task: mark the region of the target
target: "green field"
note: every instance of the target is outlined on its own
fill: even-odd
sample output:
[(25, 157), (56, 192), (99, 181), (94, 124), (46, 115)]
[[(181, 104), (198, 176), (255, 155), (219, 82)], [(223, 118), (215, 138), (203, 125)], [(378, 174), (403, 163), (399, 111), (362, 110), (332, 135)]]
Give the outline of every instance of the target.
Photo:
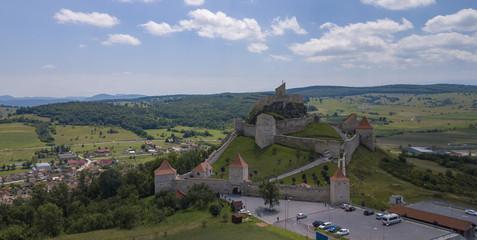
[(129, 131), (117, 127), (113, 127), (112, 129), (119, 132), (117, 133), (107, 133), (111, 128), (109, 127), (102, 127), (80, 126), (76, 126), (67, 125), (63, 126), (56, 126), (56, 130), (57, 134), (54, 135), (56, 145), (60, 145), (64, 144), (67, 145), (78, 144), (93, 143), (106, 142), (119, 141), (139, 139), (140, 137), (133, 133)]
[(324, 178), (321, 172), (323, 170), (324, 166), (328, 166), (327, 174), (329, 177), (333, 176), (333, 175), (337, 168), (337, 164), (336, 163), (326, 162), (301, 172), (285, 178), (281, 179), (277, 181), (281, 184), (288, 185), (292, 185), (293, 183), (292, 177), (293, 178), (297, 179), (296, 180), (295, 184), (297, 185), (303, 182), (302, 174), (306, 174), (307, 184), (313, 186), (318, 186), (314, 180), (313, 179), (313, 173), (316, 175), (317, 179), (320, 183), (319, 187), (320, 186), (328, 186), (330, 185), (326, 183)]
[(8, 149), (23, 148), (44, 146), (46, 145), (40, 141), (35, 132), (35, 127), (27, 126), (22, 123), (6, 123), (4, 124), (0, 124), (0, 149)]
[(455, 175), (458, 171), (450, 169), (451, 168), (446, 168), (442, 166), (435, 162), (426, 160), (422, 160), (415, 158), (407, 158), (407, 160), (408, 162), (413, 164), (419, 169), (426, 170), (428, 169), (436, 173), (440, 173), (438, 172), (445, 174), (446, 170), (452, 170)]
[(353, 155), (353, 159), (347, 167), (347, 175), (350, 179), (351, 187), (351, 199), (352, 203), (361, 205), (364, 202), (366, 206), (381, 210), (389, 208), (389, 197), (394, 194), (399, 194), (403, 196), (405, 202), (417, 202), (427, 200), (439, 200), (446, 201), (463, 205), (469, 205), (465, 202), (469, 199), (463, 196), (459, 196), (448, 193), (443, 194), (439, 192), (425, 189), (416, 186), (408, 182), (396, 178), (386, 172), (378, 167), (379, 161), (387, 155), (382, 149), (376, 148), (375, 152), (372, 152), (360, 145)]
[[(179, 132), (183, 130), (187, 131), (191, 131), (192, 130), (196, 132), (204, 133), (207, 131), (213, 136), (195, 136), (187, 138), (185, 139), (198, 140), (220, 140), (224, 138), (225, 138), (226, 134), (224, 134), (224, 131), (220, 130), (210, 129), (191, 127), (180, 126), (176, 126), (172, 128), (171, 128), (171, 132), (166, 129), (150, 129), (146, 130), (147, 133), (157, 139), (164, 139), (170, 137), (173, 133), (176, 137), (183, 138), (184, 134)], [(174, 130), (178, 132), (173, 132), (172, 130)]]
[[(299, 150), (298, 160), (297, 158), (298, 149), (275, 144), (269, 146), (263, 149), (261, 149), (256, 145), (253, 137), (247, 137), (239, 136), (234, 140), (215, 163), (213, 166), (216, 178), (223, 178), (228, 179), (228, 165), (233, 161), (237, 154), (240, 154), (244, 160), (248, 164), (249, 174), (253, 175), (249, 178), (253, 181), (257, 181), (261, 179), (279, 175), (288, 172), (305, 165), (311, 162), (309, 158), (310, 152), (305, 150)], [(220, 171), (223, 166), (224, 172)]]
[[(297, 239), (304, 239), (304, 237), (289, 231), (273, 226), (260, 227), (255, 224), (263, 222), (259, 219), (251, 217), (251, 221), (240, 224), (233, 224), (230, 220), (232, 212), (228, 212), (227, 223), (224, 223), (222, 217), (212, 217), (208, 211), (180, 211), (169, 217), (164, 221), (154, 226), (140, 227), (130, 230), (124, 230), (114, 229), (89, 232), (80, 234), (66, 235), (55, 238), (59, 240), (94, 239), (102, 240), (115, 239), (134, 239), (139, 240), (172, 239), (205, 239), (209, 240), (222, 239), (260, 239), (264, 240)], [(205, 221), (205, 227), (202, 226)], [(225, 208), (222, 212), (226, 212)]]
[(477, 132), (473, 129), (467, 129), (466, 131), (462, 130), (445, 132), (429, 133), (408, 133), (386, 137), (381, 138), (377, 138), (378, 144), (383, 146), (390, 145), (397, 145), (408, 146), (409, 143), (413, 146), (427, 146), (438, 145), (442, 146), (451, 145), (465, 145), (463, 144), (473, 145), (477, 144)]
[(325, 123), (312, 123), (307, 125), (306, 129), (303, 131), (291, 134), (289, 135), (295, 137), (314, 138), (328, 141), (329, 140), (341, 141), (339, 142), (343, 144), (343, 140), (339, 134), (335, 131), (333, 127)]

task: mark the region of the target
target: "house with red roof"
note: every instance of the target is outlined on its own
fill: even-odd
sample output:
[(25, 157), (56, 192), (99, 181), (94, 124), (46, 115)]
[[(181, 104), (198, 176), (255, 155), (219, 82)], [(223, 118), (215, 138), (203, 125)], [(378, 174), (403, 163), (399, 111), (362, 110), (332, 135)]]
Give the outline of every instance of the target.
[(191, 178), (210, 178), (213, 174), (212, 166), (207, 162), (205, 161), (201, 163), (193, 169), (191, 174)]

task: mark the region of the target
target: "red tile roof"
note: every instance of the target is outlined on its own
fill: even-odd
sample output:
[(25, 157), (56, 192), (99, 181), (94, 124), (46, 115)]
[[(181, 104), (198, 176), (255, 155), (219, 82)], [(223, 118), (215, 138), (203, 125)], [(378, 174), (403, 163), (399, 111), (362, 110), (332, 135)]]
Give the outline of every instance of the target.
[(337, 169), (332, 177), (330, 177), (330, 180), (337, 181), (349, 181), (349, 177), (348, 179), (343, 173), (340, 168), (337, 168)]
[(466, 231), (475, 224), (469, 221), (464, 220), (433, 213), (416, 209), (411, 208), (399, 205), (393, 205), (388, 211), (405, 217), (425, 222), (432, 224), (437, 225), (448, 228), (455, 229), (462, 231)]
[(356, 115), (357, 114), (353, 113), (347, 117), (342, 123), (343, 124), (345, 124), (353, 119), (353, 118), (356, 119)]
[(154, 175), (161, 175), (176, 174), (177, 171), (173, 168), (170, 165), (167, 160), (164, 160), (160, 166), (161, 167), (157, 168), (154, 172)]
[(366, 117), (363, 117), (363, 118), (357, 127), (357, 129), (373, 129), (373, 127), (368, 121)]
[(241, 154), (237, 154), (236, 158), (233, 161), (229, 166), (231, 168), (244, 168), (248, 166), (248, 164), (244, 161), (240, 155)]
[(193, 169), (192, 172), (204, 172), (208, 170), (212, 169), (211, 165), (207, 162), (206, 161), (201, 163)]
[(180, 190), (177, 190), (175, 194), (175, 197), (180, 200), (182, 198), (185, 196), (186, 196), (186, 194)]
[(242, 207), (243, 206), (243, 202), (241, 201), (234, 201), (232, 204), (233, 207), (237, 208), (238, 207)]

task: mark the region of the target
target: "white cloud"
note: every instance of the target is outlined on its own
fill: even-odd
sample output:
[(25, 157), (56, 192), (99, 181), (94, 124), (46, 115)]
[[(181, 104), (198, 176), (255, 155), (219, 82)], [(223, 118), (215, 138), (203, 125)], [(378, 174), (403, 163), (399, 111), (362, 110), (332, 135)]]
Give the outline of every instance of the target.
[(282, 35), (284, 34), (284, 30), (291, 30), (295, 32), (297, 34), (307, 34), (307, 31), (300, 27), (299, 23), (297, 22), (296, 17), (289, 18), (285, 18), (285, 20), (281, 21), (279, 17), (273, 19), (271, 27), (272, 29), (271, 34), (274, 35)]
[(196, 30), (199, 36), (209, 38), (221, 38), (229, 40), (237, 40), (246, 39), (250, 40), (257, 39), (263, 39), (264, 37), (260, 27), (255, 19), (245, 18), (241, 20), (230, 17), (220, 11), (213, 13), (206, 9), (198, 9), (190, 12), (188, 15), (192, 19), (188, 20), (183, 20), (179, 22), (182, 29), (189, 30)]
[(358, 53), (369, 52), (381, 52), (386, 49), (393, 38), (392, 33), (398, 32), (413, 28), (413, 24), (403, 18), (401, 24), (389, 19), (382, 19), (372, 22), (351, 24), (345, 27), (341, 27), (331, 23), (326, 23), (321, 26), (322, 29), (328, 28), (329, 30), (324, 36), (318, 39), (311, 39), (307, 42), (302, 44), (295, 43), (289, 47), (295, 54), (311, 57), (309, 60), (318, 61), (323, 61), (340, 56), (345, 58)]
[(427, 6), (435, 3), (435, 0), (361, 0), (362, 3), (380, 7), (391, 10), (404, 10), (406, 9)]
[(290, 56), (286, 55), (269, 55), (269, 59), (267, 60), (272, 61), (283, 61), (288, 62), (293, 60), (294, 59)]
[(122, 44), (127, 44), (137, 46), (135, 45), (140, 45), (141, 43), (138, 39), (130, 35), (126, 34), (110, 34), (108, 40), (102, 42), (103, 45)]
[(204, 4), (204, 0), (184, 0), (184, 3), (189, 6), (199, 6)]
[(155, 0), (117, 0), (115, 1), (122, 2), (130, 3), (134, 2), (138, 2), (151, 3), (157, 1)]
[(177, 26), (172, 27), (168, 24), (163, 22), (164, 23), (159, 23), (159, 24), (153, 21), (150, 21), (146, 23), (138, 26), (140, 26), (146, 29), (145, 30), (151, 34), (155, 35), (160, 36), (168, 35), (175, 32), (179, 32), (184, 30)]
[(74, 12), (70, 10), (66, 9), (61, 9), (60, 12), (57, 12), (54, 17), (59, 23), (64, 24), (64, 23), (85, 24), (92, 25), (102, 27), (111, 27), (115, 25), (119, 24), (119, 20), (115, 17), (105, 13), (101, 13), (95, 12), (90, 13)]
[(443, 16), (441, 15), (435, 17), (427, 21), (423, 30), (427, 32), (431, 32), (436, 33), (434, 32), (455, 31), (477, 31), (477, 11), (473, 9), (463, 9), (455, 14)]
[(82, 48), (86, 48), (88, 46), (84, 44), (79, 44), (79, 47)]
[(269, 49), (268, 46), (262, 43), (252, 43), (248, 45), (247, 48), (249, 52), (260, 53)]
[(220, 12), (213, 13), (206, 9), (197, 9), (188, 13), (190, 20), (181, 20), (178, 25), (171, 26), (167, 23), (156, 23), (150, 20), (148, 23), (139, 25), (146, 29), (149, 33), (160, 36), (187, 30), (195, 30), (199, 36), (209, 38), (222, 38), (228, 40), (262, 40), (266, 37), (261, 31), (261, 29), (255, 19), (245, 18), (241, 20), (230, 17), (224, 13), (219, 11)]
[(41, 66), (42, 69), (55, 69), (56, 67), (55, 66), (51, 64), (49, 64)]

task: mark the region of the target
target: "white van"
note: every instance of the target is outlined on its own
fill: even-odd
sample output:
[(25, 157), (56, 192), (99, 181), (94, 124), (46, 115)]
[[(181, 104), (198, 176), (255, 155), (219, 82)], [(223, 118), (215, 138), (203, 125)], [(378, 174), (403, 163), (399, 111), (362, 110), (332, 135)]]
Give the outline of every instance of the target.
[(387, 225), (386, 226), (401, 222), (401, 219), (399, 215), (395, 214), (387, 214), (382, 217), (382, 221), (383, 225)]

